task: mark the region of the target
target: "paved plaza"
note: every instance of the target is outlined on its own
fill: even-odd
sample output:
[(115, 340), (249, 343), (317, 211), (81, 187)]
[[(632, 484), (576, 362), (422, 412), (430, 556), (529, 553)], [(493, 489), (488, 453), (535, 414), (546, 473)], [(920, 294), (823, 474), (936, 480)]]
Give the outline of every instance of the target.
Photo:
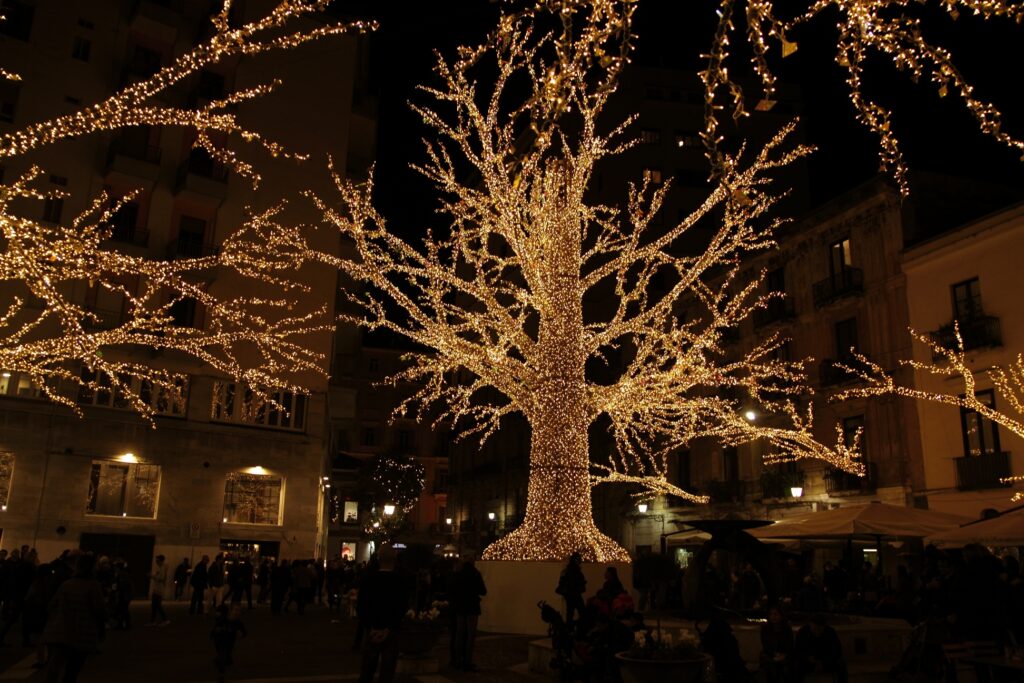
[[(235, 663), (227, 679), (239, 683), (328, 683), (357, 680), (360, 654), (352, 650), (355, 621), (321, 607), (311, 607), (303, 617), (293, 613), (272, 617), (267, 606), (243, 613), (243, 620), (248, 630), (248, 637), (239, 640), (235, 652)], [(210, 683), (216, 680), (213, 645), (209, 637), (212, 621), (209, 617), (189, 616), (184, 603), (171, 603), (166, 607), (171, 623), (162, 627), (143, 626), (148, 619), (148, 605), (139, 602), (132, 611), (136, 624), (131, 631), (109, 631), (101, 653), (89, 658), (80, 682), (129, 683), (151, 682)], [(477, 647), (479, 672), (467, 673), (448, 668), (448, 641), (446, 633), (434, 651), (441, 664), (438, 674), (397, 677), (403, 683), (486, 683), (500, 681), (511, 683), (539, 678), (525, 674), (528, 637), (481, 634)], [(31, 667), (35, 659), (34, 649), (21, 647), (19, 630), (15, 628), (8, 634), (6, 647), (0, 648), (0, 680), (43, 681), (44, 675)]]

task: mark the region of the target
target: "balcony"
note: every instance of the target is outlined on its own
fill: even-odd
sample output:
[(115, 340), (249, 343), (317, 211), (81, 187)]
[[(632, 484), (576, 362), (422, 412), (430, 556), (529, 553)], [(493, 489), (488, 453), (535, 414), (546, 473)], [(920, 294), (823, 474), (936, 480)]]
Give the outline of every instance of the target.
[(712, 480), (705, 483), (705, 492), (711, 499), (710, 503), (722, 503), (743, 502), (743, 481), (738, 480)]
[(149, 231), (138, 225), (138, 209), (130, 203), (122, 207), (120, 211), (114, 214), (111, 220), (112, 231), (109, 239), (120, 243), (144, 247), (148, 245), (149, 237)]
[[(958, 322), (961, 337), (965, 351), (979, 349), (997, 347), (1002, 346), (1000, 318), (985, 315), (979, 314), (959, 319), (944, 326), (929, 335), (938, 344), (949, 349), (957, 349), (955, 326)], [(933, 358), (937, 360), (943, 356), (939, 354), (933, 354)]]
[(796, 316), (795, 305), (793, 301), (789, 299), (778, 299), (776, 298), (769, 301), (765, 308), (755, 310), (753, 314), (753, 323), (755, 328), (760, 328), (775, 324), (780, 324), (794, 320)]
[(168, 245), (167, 250), (167, 258), (171, 260), (182, 258), (198, 258), (211, 256), (215, 256), (219, 253), (217, 246), (206, 245), (194, 239), (182, 238), (173, 239)]
[(850, 373), (836, 364), (844, 364), (852, 367), (856, 366), (856, 359), (852, 357), (842, 357), (844, 358), (833, 359), (829, 358), (823, 359), (819, 365), (819, 385), (822, 387), (831, 387), (858, 381), (857, 376)]
[(824, 279), (813, 284), (812, 289), (815, 307), (821, 308), (845, 298), (863, 294), (863, 271), (859, 268), (848, 266)]
[(873, 463), (865, 462), (865, 476), (860, 477), (837, 468), (832, 468), (826, 471), (823, 476), (826, 493), (831, 496), (858, 495), (866, 495), (875, 493), (877, 482), (876, 470)]
[(148, 180), (152, 185), (159, 178), (161, 157), (161, 149), (157, 146), (144, 143), (125, 137), (121, 137), (112, 141), (109, 150), (105, 170), (108, 177), (113, 174), (125, 176), (134, 185), (138, 179)]
[(977, 490), (1009, 487), (1009, 483), (1002, 483), (1001, 479), (1011, 476), (1009, 452), (993, 452), (975, 456), (955, 457), (957, 486), (958, 490)]
[(221, 162), (211, 157), (203, 150), (196, 148), (180, 166), (177, 173), (176, 194), (186, 194), (199, 201), (208, 201), (213, 199), (218, 206), (226, 197), (227, 189), (228, 168)]

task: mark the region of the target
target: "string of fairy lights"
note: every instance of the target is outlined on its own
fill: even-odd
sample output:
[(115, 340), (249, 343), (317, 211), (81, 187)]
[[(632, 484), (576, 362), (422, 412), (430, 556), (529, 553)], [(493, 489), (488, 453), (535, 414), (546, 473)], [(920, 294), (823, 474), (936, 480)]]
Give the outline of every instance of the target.
[[(0, 316), (0, 369), (28, 376), (45, 396), (80, 413), (72, 387), (89, 392), (104, 391), (121, 397), (152, 425), (153, 406), (146, 396), (178, 394), (188, 378), (181, 372), (153, 366), (132, 352), (141, 348), (183, 356), (248, 385), (252, 391), (271, 400), (277, 391), (304, 392), (293, 378), (302, 371), (324, 375), (323, 355), (310, 348), (310, 335), (331, 331), (324, 307), (295, 315), (296, 293), (305, 290), (292, 279), (309, 249), (299, 228), (281, 223), (282, 204), (254, 215), (226, 238), (216, 255), (162, 260), (131, 255), (107, 246), (117, 213), (135, 194), (116, 199), (100, 193), (69, 225), (32, 220), (15, 209), (18, 200), (38, 202), (61, 194), (36, 189), (42, 170), (34, 166), (11, 182), (0, 184), (0, 229), (4, 238), (0, 274), (10, 293)], [(290, 29), (295, 20), (327, 8), (327, 0), (280, 0), (267, 15), (234, 28), (228, 23), (232, 1), (226, 0), (213, 19), (214, 35), (147, 79), (135, 82), (93, 106), (0, 135), (0, 159), (19, 157), (65, 139), (141, 125), (185, 127), (197, 132), (196, 145), (257, 184), (261, 176), (231, 149), (213, 144), (213, 134), (232, 135), (260, 146), (273, 156), (296, 156), (239, 122), (233, 105), (271, 92), (276, 82), (246, 89), (192, 110), (159, 102), (155, 96), (208, 66), (228, 58), (290, 49), (329, 36), (374, 29), (372, 22), (318, 23), (318, 28)], [(238, 295), (205, 284), (209, 272), (221, 269), (277, 293), (268, 297)], [(81, 293), (85, 286), (121, 302), (121, 320), (103, 320)], [(175, 306), (186, 303), (201, 312), (202, 322), (191, 327), (175, 323)], [(17, 75), (4, 71), (1, 76), (18, 81)]]
[[(769, 460), (817, 458), (850, 472), (861, 472), (856, 439), (829, 447), (815, 440), (802, 363), (776, 361), (774, 352), (783, 340), (774, 337), (738, 358), (727, 359), (722, 336), (769, 300), (756, 281), (744, 286), (736, 285), (743, 257), (773, 247), (772, 232), (780, 224), (765, 217), (776, 199), (765, 192), (764, 176), (808, 151), (800, 146), (785, 151), (788, 126), (757, 154), (731, 158), (705, 203), (673, 228), (655, 228), (652, 222), (668, 189), (647, 184), (637, 189), (624, 210), (587, 203), (596, 163), (614, 157), (630, 146), (620, 127), (601, 134), (597, 121), (628, 57), (632, 3), (622, 0), (539, 2), (532, 9), (504, 15), (489, 41), (436, 66), (442, 85), (424, 89), (439, 105), (415, 107), (433, 133), (426, 141), (428, 161), (418, 169), (434, 183), (452, 225), (444, 238), (428, 233), (419, 249), (392, 233), (372, 204), (373, 180), (359, 186), (335, 175), (342, 208), (314, 196), (326, 219), (351, 241), (356, 256), (348, 260), (318, 255), (364, 286), (344, 292), (352, 309), (343, 319), (365, 327), (388, 329), (429, 349), (409, 356), (409, 366), (391, 379), (419, 387), (397, 412), (451, 422), (464, 434), (493, 435), (506, 415), (519, 411), (530, 422), (532, 438), (526, 512), (522, 525), (487, 548), (485, 559), (563, 560), (575, 551), (590, 561), (628, 560), (628, 553), (596, 529), (591, 508), (591, 488), (602, 483), (627, 483), (652, 493), (704, 500), (668, 481), (668, 457), (678, 446), (705, 436), (733, 444), (762, 439), (777, 447)], [(680, 257), (671, 247), (712, 211), (722, 212), (721, 226), (703, 253)], [(601, 416), (609, 418), (617, 452), (599, 468), (591, 467), (588, 428)], [(618, 380), (597, 385), (584, 372), (589, 359), (606, 359), (616, 350), (626, 356)], [(603, 288), (615, 294), (611, 318), (587, 319), (583, 298)], [(742, 415), (746, 400), (780, 416), (775, 426), (755, 424)], [(514, 105), (507, 84), (526, 76), (533, 89)], [(557, 18), (554, 31), (540, 30), (550, 11)], [(467, 161), (480, 181), (465, 182)], [(666, 279), (674, 284), (661, 291), (655, 283)]]
[[(729, 75), (730, 39), (737, 32), (735, 14), (743, 10), (747, 41), (752, 49), (752, 66), (761, 83), (761, 97), (757, 108), (771, 109), (775, 104), (776, 80), (768, 58), (772, 46), (778, 44), (783, 59), (797, 51), (799, 45), (791, 39), (806, 23), (821, 31), (828, 17), (834, 17), (837, 36), (835, 62), (846, 72), (845, 81), (857, 120), (879, 137), (881, 166), (892, 174), (904, 195), (908, 193), (907, 169), (892, 120), (891, 111), (864, 93), (864, 66), (873, 54), (888, 59), (897, 70), (906, 74), (914, 82), (929, 80), (940, 97), (956, 93), (978, 124), (981, 131), (1024, 155), (1024, 141), (1003, 130), (1003, 115), (997, 107), (975, 95), (975, 87), (960, 73), (948, 48), (929, 42), (919, 12), (920, 0), (815, 0), (802, 9), (776, 0), (719, 0), (718, 22), (710, 50), (705, 56), (708, 65), (700, 74), (705, 87), (705, 127), (701, 134), (714, 167), (721, 173), (729, 159), (721, 152), (720, 115), (727, 110), (736, 121), (748, 115), (743, 88)], [(1024, 18), (1024, 5), (1008, 0), (941, 0), (938, 4), (954, 21), (964, 14), (987, 20), (1001, 18), (1020, 23)]]
[[(837, 393), (833, 399), (838, 401), (861, 397), (895, 395), (921, 401), (948, 405), (975, 412), (983, 418), (1001, 426), (1020, 438), (1024, 438), (1024, 357), (1021, 353), (1007, 366), (993, 366), (985, 369), (995, 394), (1000, 399), (995, 403), (1006, 408), (997, 408), (978, 398), (978, 380), (970, 366), (959, 324), (954, 321), (955, 344), (946, 347), (931, 336), (910, 329), (911, 336), (930, 350), (937, 361), (925, 362), (912, 359), (901, 360), (900, 364), (924, 375), (929, 375), (948, 380), (959, 380), (964, 393), (934, 392), (898, 384), (892, 374), (862, 354), (854, 353), (857, 362), (840, 366), (861, 381), (859, 385)], [(1024, 482), (1024, 476), (1017, 475), (1003, 478), (1002, 483)], [(1024, 500), (1024, 491), (1016, 491), (1012, 497), (1013, 501)]]

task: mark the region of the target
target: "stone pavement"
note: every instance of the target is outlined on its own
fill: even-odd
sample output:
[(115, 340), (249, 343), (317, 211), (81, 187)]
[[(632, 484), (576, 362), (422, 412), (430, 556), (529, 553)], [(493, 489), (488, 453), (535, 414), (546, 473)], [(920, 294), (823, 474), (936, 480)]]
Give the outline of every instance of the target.
[[(272, 617), (265, 605), (242, 615), (250, 636), (238, 641), (229, 680), (239, 683), (329, 683), (354, 681), (358, 678), (359, 654), (351, 649), (355, 628), (354, 621), (314, 606), (303, 617), (293, 613)], [(171, 623), (161, 627), (147, 627), (148, 607), (140, 602), (133, 609), (134, 628), (128, 632), (110, 631), (100, 654), (90, 657), (80, 678), (81, 683), (203, 683), (216, 681), (213, 646), (209, 638), (212, 619), (188, 615), (184, 603), (165, 604)], [(478, 640), (476, 663), (480, 670), (472, 673), (456, 671), (448, 666), (448, 639), (443, 636), (434, 653), (440, 661), (439, 674), (398, 677), (399, 683), (523, 683), (544, 680), (526, 672), (528, 637), (481, 634)], [(41, 673), (31, 668), (35, 650), (20, 647), (20, 630), (14, 627), (8, 635), (6, 647), (0, 648), (0, 682), (18, 680), (35, 682), (44, 680)]]

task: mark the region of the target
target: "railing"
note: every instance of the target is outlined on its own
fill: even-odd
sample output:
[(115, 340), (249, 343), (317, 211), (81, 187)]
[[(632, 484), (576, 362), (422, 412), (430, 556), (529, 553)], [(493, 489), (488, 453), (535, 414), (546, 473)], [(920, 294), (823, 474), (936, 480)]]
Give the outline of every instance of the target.
[(207, 245), (199, 243), (193, 240), (183, 240), (179, 238), (173, 240), (168, 244), (167, 253), (168, 258), (172, 259), (179, 258), (197, 258), (217, 255), (219, 249), (215, 246)]
[(816, 307), (822, 307), (843, 298), (863, 293), (863, 271), (859, 268), (847, 266), (839, 271), (824, 279), (813, 284), (812, 289), (814, 302)]
[(876, 490), (877, 480), (875, 467), (873, 463), (865, 462), (865, 475), (861, 477), (837, 468), (833, 468), (826, 471), (823, 476), (826, 493), (835, 496), (847, 494), (870, 494)]
[(753, 314), (753, 321), (755, 328), (759, 328), (769, 325), (793, 320), (796, 316), (794, 302), (789, 299), (778, 299), (776, 298), (769, 301), (765, 308), (755, 310)]
[[(979, 314), (959, 319), (944, 326), (930, 335), (936, 343), (946, 348), (957, 349), (957, 343), (955, 331), (955, 324), (959, 325), (960, 334), (965, 350), (1002, 346), (1000, 321), (998, 317)], [(936, 359), (942, 354), (935, 354)]]
[(219, 182), (226, 182), (228, 175), (228, 168), (222, 163), (206, 154), (192, 153), (179, 167), (178, 175), (179, 183), (184, 180), (185, 176), (188, 174), (199, 176), (207, 179)]
[(159, 146), (135, 141), (121, 137), (114, 140), (110, 146), (110, 157), (107, 163), (112, 162), (114, 155), (119, 155), (140, 161), (153, 164), (159, 164), (162, 156), (162, 151)]
[(819, 366), (819, 385), (823, 387), (834, 386), (857, 381), (857, 376), (838, 366), (840, 364), (854, 366), (856, 362), (855, 358), (849, 357), (834, 359), (823, 359)]
[(1001, 479), (1011, 476), (1009, 453), (1005, 452), (995, 452), (969, 456), (955, 458), (956, 468), (957, 488), (961, 490), (975, 490), (1007, 487), (1010, 483), (1002, 483)]

